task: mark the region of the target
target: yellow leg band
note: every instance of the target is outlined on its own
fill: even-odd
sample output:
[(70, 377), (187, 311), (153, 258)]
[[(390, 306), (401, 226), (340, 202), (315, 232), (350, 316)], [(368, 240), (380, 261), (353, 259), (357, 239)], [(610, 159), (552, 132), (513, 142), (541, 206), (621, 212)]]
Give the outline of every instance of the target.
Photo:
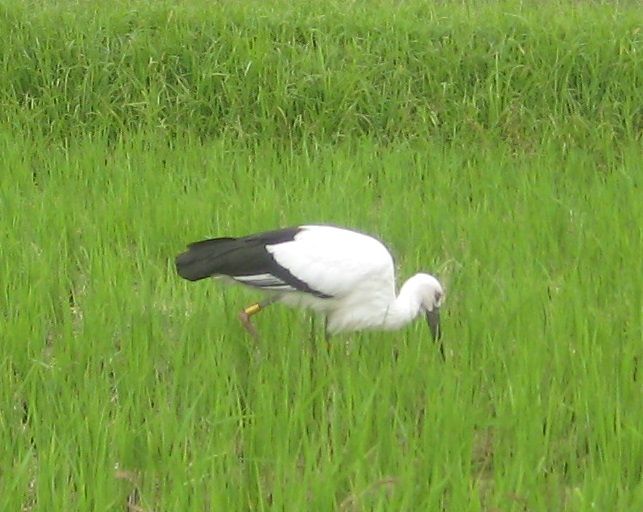
[(260, 304), (257, 303), (245, 308), (244, 312), (249, 316), (251, 316), (257, 313), (262, 309), (260, 305)]

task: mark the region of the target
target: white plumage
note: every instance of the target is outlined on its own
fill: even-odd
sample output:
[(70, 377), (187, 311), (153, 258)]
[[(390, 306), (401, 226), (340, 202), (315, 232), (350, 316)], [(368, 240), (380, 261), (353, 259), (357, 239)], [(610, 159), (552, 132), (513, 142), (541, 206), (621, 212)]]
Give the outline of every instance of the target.
[(394, 262), (387, 248), (376, 238), (354, 231), (328, 225), (306, 225), (236, 238), (219, 238), (190, 244), (189, 250), (177, 257), (177, 269), (179, 274), (189, 280), (198, 280), (209, 276), (226, 277), (244, 285), (264, 290), (270, 297), (265, 301), (247, 308), (240, 314), (247, 328), (255, 332), (248, 318), (270, 303), (280, 302), (290, 306), (312, 309), (326, 315), (328, 334), (365, 329), (398, 329), (415, 318), (423, 311), (426, 315), (434, 338), (439, 337), (439, 308), (442, 304), (444, 293), (439, 281), (431, 275), (420, 272), (406, 281), (396, 297)]

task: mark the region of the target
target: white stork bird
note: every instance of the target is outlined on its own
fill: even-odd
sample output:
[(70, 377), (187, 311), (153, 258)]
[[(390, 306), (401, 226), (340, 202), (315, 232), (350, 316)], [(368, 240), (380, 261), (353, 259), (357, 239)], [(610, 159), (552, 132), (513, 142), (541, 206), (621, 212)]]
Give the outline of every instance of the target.
[(257, 333), (249, 318), (271, 303), (280, 302), (293, 307), (306, 307), (325, 314), (327, 334), (366, 329), (392, 330), (400, 328), (424, 312), (434, 340), (440, 337), (439, 309), (444, 295), (441, 284), (434, 276), (420, 272), (405, 282), (396, 297), (394, 266), (393, 259), (387, 248), (377, 239), (355, 231), (326, 225), (306, 225), (254, 234), (237, 238), (219, 238), (204, 240), (190, 244), (187, 251), (176, 257), (177, 274), (188, 280), (195, 281), (209, 277), (224, 277), (239, 283), (268, 292), (267, 300), (253, 304), (241, 311), (239, 317), (246, 329), (256, 338)]

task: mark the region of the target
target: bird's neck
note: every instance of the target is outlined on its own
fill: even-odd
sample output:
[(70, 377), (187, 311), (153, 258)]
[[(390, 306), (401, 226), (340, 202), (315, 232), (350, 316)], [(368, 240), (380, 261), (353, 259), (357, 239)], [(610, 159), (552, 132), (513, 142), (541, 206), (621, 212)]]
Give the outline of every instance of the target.
[(416, 282), (412, 276), (402, 286), (396, 298), (390, 305), (384, 318), (383, 328), (393, 330), (398, 329), (415, 319), (421, 310), (421, 300), (419, 290)]

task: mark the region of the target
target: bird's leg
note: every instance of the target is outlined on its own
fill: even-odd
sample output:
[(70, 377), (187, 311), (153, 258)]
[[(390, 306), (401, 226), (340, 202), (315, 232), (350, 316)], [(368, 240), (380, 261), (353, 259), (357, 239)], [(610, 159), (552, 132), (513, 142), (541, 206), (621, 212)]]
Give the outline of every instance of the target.
[(315, 316), (311, 314), (310, 321), (310, 332), (309, 337), (310, 341), (314, 344), (315, 338)]
[(328, 330), (328, 318), (326, 315), (324, 322), (324, 338), (326, 345), (327, 350), (329, 350), (331, 346), (330, 340), (331, 336)]
[(255, 340), (258, 339), (258, 333), (256, 329), (250, 320), (250, 317), (260, 311), (260, 304), (256, 303), (244, 309), (239, 313), (238, 317), (241, 322), (242, 326), (248, 331)]
[(439, 351), (441, 358), (441, 359), (444, 363), (446, 360), (445, 352), (443, 342), (440, 340), (437, 342), (439, 346)]
[(257, 313), (275, 301), (277, 297), (272, 297), (251, 305), (245, 308), (240, 312), (238, 317), (241, 322), (243, 326), (251, 335), (256, 341), (259, 337), (258, 332), (253, 324), (251, 323), (250, 318)]

